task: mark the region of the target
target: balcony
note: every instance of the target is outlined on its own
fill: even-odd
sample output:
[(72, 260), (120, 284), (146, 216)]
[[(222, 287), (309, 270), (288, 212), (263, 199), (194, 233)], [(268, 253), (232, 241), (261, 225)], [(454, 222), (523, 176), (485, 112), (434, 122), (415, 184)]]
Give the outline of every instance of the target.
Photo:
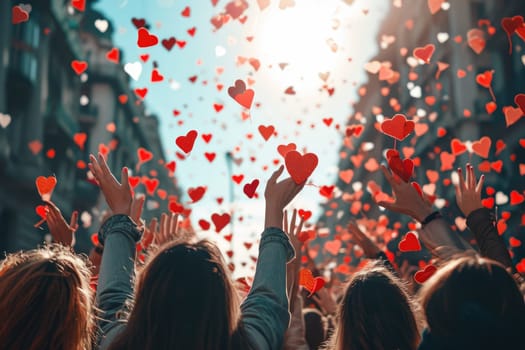
[(79, 126), (77, 120), (70, 114), (65, 110), (63, 106), (59, 104), (55, 107), (48, 105), (47, 111), (45, 115), (45, 120), (55, 124), (61, 129), (69, 136), (72, 138), (74, 134), (79, 131)]
[(98, 106), (96, 106), (92, 104), (87, 104), (89, 105), (81, 106), (80, 108), (79, 123), (86, 125), (91, 126), (96, 123), (97, 119), (98, 119), (99, 111)]

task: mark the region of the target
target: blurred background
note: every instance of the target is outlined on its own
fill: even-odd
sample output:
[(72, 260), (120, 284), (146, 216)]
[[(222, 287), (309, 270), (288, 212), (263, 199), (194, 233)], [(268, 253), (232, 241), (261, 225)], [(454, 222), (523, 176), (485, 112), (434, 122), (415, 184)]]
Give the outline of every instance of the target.
[[(401, 236), (416, 227), (405, 218), (387, 213), (373, 203), (379, 189), (390, 192), (377, 166), (384, 161), (384, 150), (394, 147), (417, 164), (414, 176), (428, 194), (437, 196), (436, 204), (459, 235), (472, 239), (456, 206), (451, 181), (456, 168), (470, 162), (487, 176), (486, 205), (497, 212), (498, 228), (510, 246), (516, 264), (524, 258), (524, 227), (525, 123), (513, 98), (519, 93), (525, 93), (525, 31), (507, 34), (501, 24), (502, 19), (525, 14), (525, 2), (518, 0), (471, 0), (446, 2), (442, 0), (256, 0), (203, 0), (198, 3), (181, 0), (45, 0), (37, 1), (1, 1), (0, 10), (0, 250), (9, 252), (35, 247), (46, 238), (47, 226), (33, 227), (40, 219), (34, 208), (41, 203), (35, 185), (35, 177), (56, 175), (58, 183), (52, 198), (68, 220), (73, 210), (81, 212), (76, 251), (88, 252), (106, 206), (86, 167), (90, 153), (104, 152), (114, 173), (124, 166), (131, 168), (137, 182), (134, 190), (147, 196), (144, 218), (148, 220), (178, 206), (197, 236), (213, 238), (223, 248), (237, 275), (248, 273), (253, 268), (264, 215), (263, 191), (266, 179), (283, 160), (276, 147), (295, 143), (297, 150), (317, 153), (320, 163), (294, 207), (312, 213), (308, 228), (316, 231), (316, 237), (310, 244), (310, 255), (335, 270), (343, 262), (357, 265), (363, 252), (341, 233), (348, 220), (356, 219), (398, 263), (407, 260), (414, 264), (429, 259), (427, 252), (399, 253), (396, 248)], [(416, 132), (398, 144), (377, 130), (379, 123), (399, 112), (416, 122)], [(227, 94), (238, 78), (256, 93), (251, 109), (245, 109)], [(199, 133), (192, 151), (186, 155), (174, 142), (192, 129)], [(436, 48), (427, 65), (413, 56), (413, 49), (432, 44)], [(138, 44), (139, 27), (156, 37), (159, 43), (145, 48)], [(230, 223), (217, 234), (210, 215), (229, 213)], [(488, 153), (479, 155), (471, 146), (486, 135), (491, 141)], [(243, 185), (259, 179), (256, 198), (248, 198), (243, 191)], [(477, 82), (477, 75), (492, 71), (491, 91)], [(205, 187), (204, 197), (193, 204), (187, 190)], [(258, 127), (274, 126), (275, 132), (265, 141)], [(140, 163), (138, 149), (150, 151), (154, 158)], [(451, 144), (455, 139), (465, 146), (465, 152), (454, 151)], [(508, 107), (518, 110), (514, 118)]]

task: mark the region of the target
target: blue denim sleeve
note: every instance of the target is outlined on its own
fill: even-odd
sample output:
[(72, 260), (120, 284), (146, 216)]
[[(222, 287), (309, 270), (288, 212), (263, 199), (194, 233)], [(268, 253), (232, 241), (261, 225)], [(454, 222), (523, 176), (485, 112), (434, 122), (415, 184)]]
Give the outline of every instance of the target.
[(127, 300), (132, 298), (133, 292), (134, 264), (136, 251), (135, 242), (140, 239), (141, 233), (130, 219), (122, 215), (115, 215), (106, 221), (103, 225), (99, 233), (99, 241), (103, 243), (104, 247), (96, 296), (97, 305), (101, 312), (98, 324), (101, 332), (99, 342), (99, 349), (106, 349), (118, 333), (122, 330), (125, 325), (118, 320), (118, 314), (124, 307)]
[(251, 349), (266, 350), (281, 349), (284, 335), (289, 323), (290, 315), (288, 309), (288, 298), (286, 292), (286, 263), (294, 258), (294, 251), (287, 236), (281, 229), (273, 228), (266, 228), (260, 242), (259, 253), (253, 285), (247, 297), (241, 306), (241, 327)]

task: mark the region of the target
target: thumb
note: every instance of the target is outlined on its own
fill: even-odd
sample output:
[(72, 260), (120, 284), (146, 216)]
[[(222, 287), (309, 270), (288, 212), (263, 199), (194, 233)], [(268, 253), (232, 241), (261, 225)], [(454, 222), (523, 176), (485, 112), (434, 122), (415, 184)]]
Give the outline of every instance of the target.
[(71, 217), (70, 223), (70, 227), (75, 230), (78, 228), (78, 211), (75, 210), (72, 214)]

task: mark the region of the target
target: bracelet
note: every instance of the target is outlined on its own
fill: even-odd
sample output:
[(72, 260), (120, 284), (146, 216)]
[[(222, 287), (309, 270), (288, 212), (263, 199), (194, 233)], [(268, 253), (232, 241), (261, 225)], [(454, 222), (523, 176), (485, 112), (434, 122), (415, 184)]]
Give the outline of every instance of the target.
[(422, 226), (424, 226), (431, 222), (432, 221), (436, 219), (442, 218), (443, 217), (441, 213), (439, 211), (435, 211), (427, 216), (421, 223)]

